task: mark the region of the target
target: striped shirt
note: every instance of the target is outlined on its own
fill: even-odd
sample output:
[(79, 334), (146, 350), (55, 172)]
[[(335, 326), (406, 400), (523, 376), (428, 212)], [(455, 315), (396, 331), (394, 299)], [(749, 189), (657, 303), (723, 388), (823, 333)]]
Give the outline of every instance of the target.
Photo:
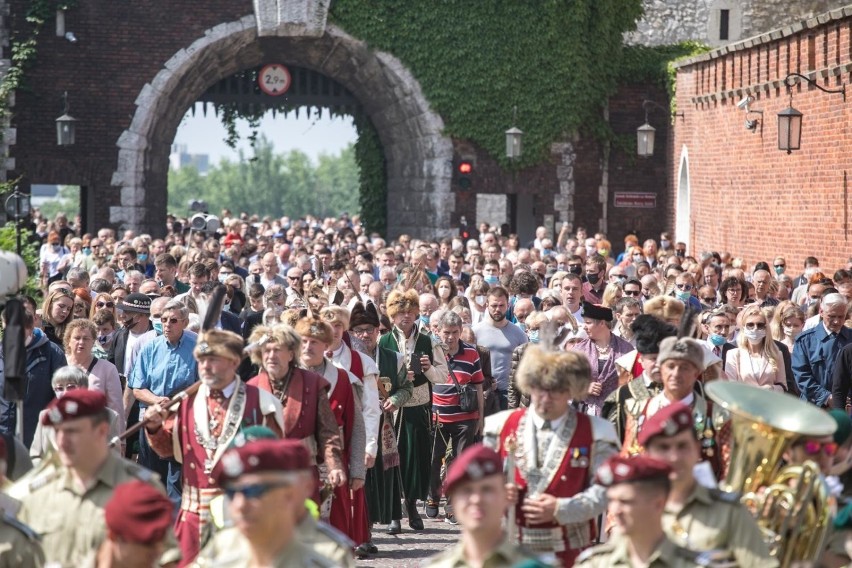
[[(451, 373), (444, 384), (437, 384), (433, 385), (432, 411), (438, 414), (438, 421), (444, 423), (465, 421), (479, 418), (478, 409), (471, 412), (462, 412), (459, 406), (459, 394)], [(484, 378), (481, 368), (480, 358), (476, 349), (471, 345), (459, 340), (459, 350), (449, 358), (448, 365), (460, 385), (468, 384), (475, 385), (482, 385)]]

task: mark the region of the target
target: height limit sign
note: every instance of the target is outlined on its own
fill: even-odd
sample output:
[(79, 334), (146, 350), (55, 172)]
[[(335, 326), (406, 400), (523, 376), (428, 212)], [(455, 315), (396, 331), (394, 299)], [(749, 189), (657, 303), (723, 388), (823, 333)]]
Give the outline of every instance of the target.
[(272, 96), (280, 96), (287, 92), (291, 84), (291, 77), (289, 71), (285, 66), (278, 64), (270, 64), (263, 67), (260, 72), (258, 78), (259, 88), (266, 94)]

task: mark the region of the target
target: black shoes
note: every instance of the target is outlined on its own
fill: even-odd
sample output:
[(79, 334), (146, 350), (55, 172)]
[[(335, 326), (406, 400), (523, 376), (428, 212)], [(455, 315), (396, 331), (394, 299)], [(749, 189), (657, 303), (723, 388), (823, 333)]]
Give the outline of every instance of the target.
[(401, 524), (401, 520), (392, 520), (387, 530), (387, 534), (392, 535), (396, 535), (402, 533)]
[(410, 528), (416, 531), (420, 531), (424, 530), (424, 524), (417, 510), (416, 501), (414, 500), (406, 500), (406, 508), (408, 516), (408, 520)]
[(429, 499), (426, 501), (425, 512), (426, 516), (431, 519), (437, 518), (439, 511), (439, 501)]

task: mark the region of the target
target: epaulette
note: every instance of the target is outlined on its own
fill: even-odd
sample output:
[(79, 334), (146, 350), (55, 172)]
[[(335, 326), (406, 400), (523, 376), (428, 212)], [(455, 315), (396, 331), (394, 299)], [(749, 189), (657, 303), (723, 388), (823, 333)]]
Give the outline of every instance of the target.
[(348, 536), (332, 526), (322, 521), (316, 521), (316, 526), (318, 531), (342, 547), (348, 550), (355, 548), (355, 544)]
[(30, 527), (16, 518), (4, 512), (3, 517), (3, 521), (8, 525), (15, 528), (25, 535), (30, 541), (36, 542), (40, 540), (38, 533)]
[(588, 559), (601, 554), (611, 553), (616, 548), (613, 544), (609, 542), (601, 544), (586, 549), (580, 554), (576, 560), (576, 563), (580, 563)]
[(713, 500), (729, 504), (740, 504), (742, 495), (737, 492), (729, 492), (716, 488), (710, 488), (709, 491), (710, 496)]
[(32, 480), (28, 485), (29, 494), (39, 490), (40, 490), (59, 477), (60, 473), (59, 468), (54, 468), (53, 470), (46, 472)]

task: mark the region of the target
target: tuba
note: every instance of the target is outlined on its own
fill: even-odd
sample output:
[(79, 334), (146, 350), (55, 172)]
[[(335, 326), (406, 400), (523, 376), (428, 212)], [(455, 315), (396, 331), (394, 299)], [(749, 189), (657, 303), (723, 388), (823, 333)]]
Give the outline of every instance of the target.
[(782, 454), (800, 437), (822, 437), (832, 435), (837, 425), (827, 413), (813, 405), (784, 394), (736, 382), (714, 381), (705, 386), (708, 397), (717, 403), (730, 418), (732, 452), (726, 477), (720, 484), (721, 489), (742, 494), (742, 502), (753, 512), (782, 568), (787, 568), (801, 562), (817, 561), (822, 552), (832, 516), (833, 504), (818, 466), (813, 462), (782, 467)]

